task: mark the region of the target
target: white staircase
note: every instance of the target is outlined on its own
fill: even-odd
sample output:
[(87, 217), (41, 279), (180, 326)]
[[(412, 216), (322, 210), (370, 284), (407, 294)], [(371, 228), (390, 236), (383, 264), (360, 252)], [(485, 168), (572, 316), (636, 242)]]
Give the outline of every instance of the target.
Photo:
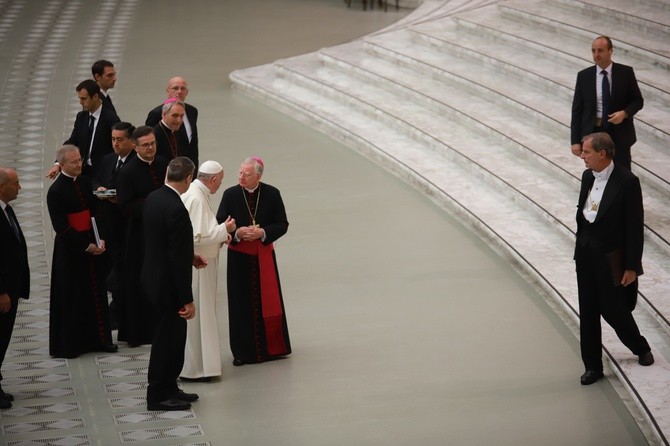
[(604, 323), (603, 339), (612, 372), (620, 379), (639, 411), (641, 425), (652, 444), (670, 444), (670, 170), (670, 2), (649, 0), (510, 0), (506, 1), (426, 0), (402, 22), (357, 41), (230, 74), (234, 86), (316, 128), (375, 161), (419, 189), (482, 236), (540, 290), (568, 323), (579, 320), (573, 260), (576, 203), (583, 162), (570, 153), (569, 126), (572, 95), (577, 72), (591, 64), (590, 45), (595, 36), (608, 33), (615, 42), (614, 60), (634, 67), (646, 103), (636, 118), (638, 141), (632, 149), (633, 170), (641, 179), (645, 204), (645, 274), (640, 279), (640, 297), (635, 316), (652, 345), (658, 363), (648, 369), (638, 366), (636, 360)]

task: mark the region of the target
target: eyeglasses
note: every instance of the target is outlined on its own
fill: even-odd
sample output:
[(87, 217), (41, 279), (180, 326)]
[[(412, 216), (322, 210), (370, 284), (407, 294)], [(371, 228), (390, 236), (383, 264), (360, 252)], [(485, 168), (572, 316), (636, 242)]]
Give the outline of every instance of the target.
[(148, 148), (154, 146), (155, 148), (156, 144), (156, 141), (151, 141), (153, 142), (150, 142), (139, 144), (138, 145), (143, 148)]
[(242, 171), (238, 171), (239, 176), (249, 177), (255, 174), (256, 173), (247, 173)]

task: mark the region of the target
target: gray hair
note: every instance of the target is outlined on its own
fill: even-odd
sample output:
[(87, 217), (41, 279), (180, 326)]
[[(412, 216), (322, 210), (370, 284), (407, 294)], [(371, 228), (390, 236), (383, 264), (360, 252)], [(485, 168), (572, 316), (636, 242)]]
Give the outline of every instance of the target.
[(606, 156), (610, 159), (613, 159), (615, 155), (615, 146), (613, 141), (611, 137), (608, 133), (604, 132), (598, 132), (587, 135), (583, 138), (582, 143), (590, 139), (592, 147), (595, 152), (600, 152), (604, 150), (606, 152)]
[(172, 182), (180, 182), (185, 180), (188, 176), (193, 174), (195, 167), (194, 163), (188, 158), (183, 156), (174, 158), (170, 161), (167, 170), (167, 181)]
[(181, 105), (185, 110), (185, 103), (181, 101), (175, 100), (176, 101), (171, 101), (167, 102), (162, 105), (162, 113), (165, 113), (171, 110), (171, 108), (175, 105)]
[(258, 174), (262, 175), (263, 174), (264, 166), (254, 157), (248, 157), (243, 160), (242, 164), (245, 165), (253, 165), (254, 167), (254, 171)]
[(71, 152), (76, 151), (79, 153), (79, 149), (76, 145), (66, 144), (68, 145), (64, 145), (60, 148), (58, 150), (56, 154), (56, 159), (58, 163), (62, 163), (64, 160), (67, 153)]

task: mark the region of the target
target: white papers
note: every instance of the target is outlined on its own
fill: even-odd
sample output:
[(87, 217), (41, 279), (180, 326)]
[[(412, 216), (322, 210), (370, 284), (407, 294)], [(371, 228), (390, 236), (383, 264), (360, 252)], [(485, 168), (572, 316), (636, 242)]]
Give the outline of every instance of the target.
[(91, 217), (92, 226), (94, 233), (95, 238), (97, 247), (100, 248), (101, 248), (101, 242), (98, 229), (96, 222), (95, 217)]

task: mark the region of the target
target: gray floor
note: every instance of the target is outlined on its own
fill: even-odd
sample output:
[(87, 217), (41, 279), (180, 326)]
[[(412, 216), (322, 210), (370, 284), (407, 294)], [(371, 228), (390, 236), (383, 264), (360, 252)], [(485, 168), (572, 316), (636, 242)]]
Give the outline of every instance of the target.
[[(225, 363), (222, 380), (208, 384), (186, 384), (184, 388), (202, 395), (192, 411), (174, 414), (176, 418), (145, 412), (141, 402), (148, 349), (121, 348), (119, 355), (89, 355), (63, 363), (49, 363), (44, 336), (30, 341), (27, 336), (44, 334), (44, 276), (36, 288), (34, 302), (22, 303), (22, 313), (4, 369), (6, 390), (18, 395), (12, 410), (0, 413), (3, 441), (9, 444), (56, 444), (42, 439), (69, 438), (69, 444), (114, 444), (136, 442), (143, 444), (282, 445), (493, 445), (626, 445), (647, 443), (609, 381), (585, 388), (577, 383), (582, 370), (577, 339), (536, 293), (487, 246), (417, 192), (359, 156), (314, 131), (229, 89), (227, 74), (234, 69), (267, 62), (347, 41), (392, 23), (407, 13), (363, 11), (357, 3), (348, 10), (341, 0), (242, 0), (175, 2), (139, 0), (111, 2), (68, 2), (80, 12), (51, 76), (42, 164), (47, 165), (62, 134), (69, 132), (77, 70), (91, 66), (82, 51), (84, 34), (91, 32), (90, 24), (109, 3), (132, 11), (122, 43), (114, 100), (122, 118), (138, 124), (163, 97), (164, 82), (176, 73), (189, 79), (189, 101), (200, 108), (201, 159), (216, 159), (226, 167), (225, 185), (233, 185), (239, 161), (250, 153), (262, 156), (267, 164), (264, 180), (281, 188), (292, 225), (277, 250), (294, 352), (290, 359), (234, 369), (227, 347), (224, 278), (219, 292)], [(37, 185), (31, 163), (18, 171), (26, 180), (19, 200), (26, 220), (49, 184)], [(21, 379), (34, 373), (24, 363), (56, 375), (66, 374), (73, 393), (54, 397), (46, 392), (61, 385)], [(14, 27), (0, 45), (3, 62), (15, 59), (13, 45), (21, 46), (20, 27)], [(20, 110), (25, 104), (7, 94), (14, 80), (7, 65), (2, 69), (3, 103)], [(34, 230), (32, 252), (40, 253), (51, 234), (47, 215), (44, 232)], [(27, 149), (2, 145), (1, 164), (14, 163)], [(28, 2), (19, 19), (29, 23), (41, 12)], [(45, 271), (49, 263), (33, 255), (33, 271)], [(18, 125), (4, 112), (3, 135)], [(79, 426), (57, 422), (63, 419), (83, 419)], [(22, 2), (0, 1), (0, 12), (7, 13), (7, 5)]]

